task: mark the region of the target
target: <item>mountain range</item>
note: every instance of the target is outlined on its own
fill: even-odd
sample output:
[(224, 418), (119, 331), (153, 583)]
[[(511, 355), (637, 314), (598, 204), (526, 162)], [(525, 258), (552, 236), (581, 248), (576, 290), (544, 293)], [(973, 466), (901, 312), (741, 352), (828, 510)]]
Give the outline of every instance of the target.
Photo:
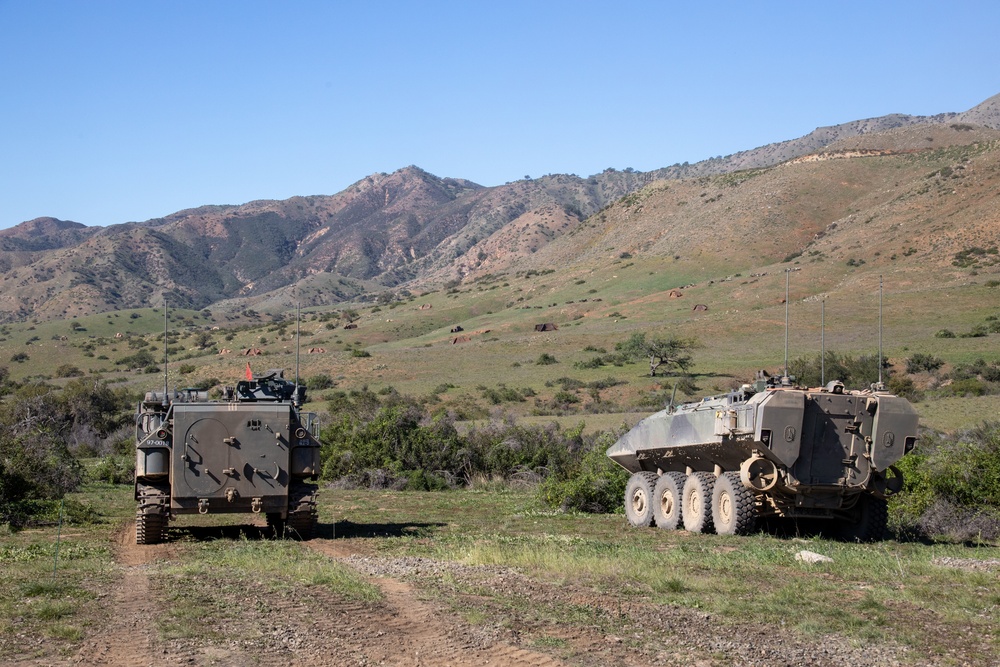
[(113, 310), (157, 306), (166, 299), (174, 306), (225, 311), (286, 309), (292, 303), (318, 307), (393, 291), (422, 289), (496, 273), (581, 267), (637, 255), (659, 257), (678, 266), (678, 274), (706, 277), (763, 266), (801, 255), (867, 263), (892, 254), (898, 265), (953, 267), (956, 255), (977, 258), (1000, 242), (996, 179), (1000, 171), (1000, 98), (1000, 94), (967, 111), (930, 116), (890, 115), (821, 128), (799, 138), (729, 155), (647, 172), (609, 169), (586, 178), (559, 173), (488, 188), (460, 178), (440, 178), (414, 166), (367, 176), (338, 194), (197, 207), (152, 220), (99, 227), (42, 217), (0, 231), (0, 321), (61, 319)]

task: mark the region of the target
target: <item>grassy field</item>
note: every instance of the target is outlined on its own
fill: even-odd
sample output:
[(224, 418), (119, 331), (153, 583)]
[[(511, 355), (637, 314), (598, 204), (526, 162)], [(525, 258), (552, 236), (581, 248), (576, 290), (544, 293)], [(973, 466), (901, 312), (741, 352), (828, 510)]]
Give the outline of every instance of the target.
[[(617, 384), (594, 394), (585, 389), (573, 390), (579, 401), (560, 418), (586, 422), (590, 430), (631, 418), (623, 413), (649, 413), (665, 401), (674, 379), (649, 376), (646, 363), (589, 367), (585, 365), (638, 331), (653, 336), (676, 334), (697, 339), (693, 370), (699, 395), (722, 392), (751, 379), (757, 368), (779, 373), (784, 360), (784, 268), (793, 268), (789, 309), (789, 357), (813, 357), (821, 350), (820, 301), (825, 300), (825, 348), (846, 356), (872, 355), (878, 350), (878, 274), (873, 270), (808, 262), (771, 266), (751, 276), (751, 269), (731, 266), (731, 275), (709, 267), (698, 270), (646, 258), (609, 263), (591, 268), (569, 267), (549, 273), (500, 275), (379, 305), (355, 304), (357, 329), (345, 330), (334, 309), (313, 309), (303, 314), (300, 377), (326, 376), (339, 390), (392, 388), (419, 397), (434, 395), (441, 408), (477, 404), (480, 413), (499, 408), (519, 416), (558, 417), (543, 405), (558, 391), (563, 377), (588, 384), (612, 378)], [(919, 352), (943, 359), (941, 373), (976, 360), (1000, 361), (1000, 333), (973, 338), (960, 336), (1000, 315), (993, 283), (959, 272), (924, 275), (908, 267), (880, 267), (893, 272), (886, 276), (884, 349), (897, 374), (905, 371), (905, 359)], [(142, 350), (162, 359), (162, 312), (158, 309), (105, 314), (65, 321), (9, 324), (0, 327), (4, 364), (14, 380), (36, 377), (65, 381), (59, 374), (96, 374), (140, 392), (162, 387), (161, 363), (134, 369), (120, 362)], [(295, 326), (267, 317), (234, 321), (202, 311), (171, 311), (169, 384), (178, 388), (212, 380), (232, 384), (242, 376), (248, 359), (239, 353), (246, 348), (260, 348), (264, 356), (248, 358), (254, 371), (283, 367), (290, 378), (296, 367)], [(998, 395), (969, 401), (929, 399), (918, 407), (926, 427), (947, 430), (973, 426), (1000, 408)], [(502, 387), (531, 391), (527, 400), (494, 405), (484, 397), (484, 390)], [(538, 333), (535, 324), (555, 322), (559, 330)], [(682, 298), (671, 299), (669, 289), (684, 286)], [(314, 405), (322, 410), (323, 392), (313, 392)], [(955, 338), (935, 337), (943, 328), (955, 332)], [(708, 304), (708, 312), (691, 310), (698, 303)], [(543, 354), (555, 362), (541, 365)]]
[[(368, 611), (385, 604), (379, 586), (351, 559), (420, 566), (397, 574), (419, 589), (421, 598), (467, 626), (516, 628), (524, 645), (553, 652), (572, 663), (579, 658), (575, 637), (595, 633), (631, 637), (631, 624), (644, 613), (702, 614), (719, 633), (768, 632), (803, 644), (843, 641), (845, 646), (898, 645), (903, 664), (990, 664), (1000, 646), (1000, 552), (998, 548), (894, 542), (864, 545), (761, 534), (738, 538), (628, 528), (620, 515), (563, 514), (539, 504), (531, 492), (498, 489), (432, 493), (323, 490), (320, 505), (321, 538), (310, 544), (262, 539), (262, 529), (244, 524), (245, 517), (181, 518), (171, 531), (172, 542), (141, 566), (150, 577), (147, 597), (157, 600), (154, 641), (209, 645), (233, 641), (231, 634), (254, 636), (256, 626), (241, 625), (249, 610), (265, 625), (275, 609), (299, 609), (305, 617), (316, 617), (332, 599)], [(43, 527), (0, 536), (0, 661), (27, 656), (45, 664), (74, 656), (113, 616), (130, 613), (113, 607), (121, 594), (110, 594), (129, 570), (125, 550), (132, 536), (122, 532), (132, 512), (131, 488), (93, 485), (72, 499), (101, 514), (97, 523)], [(832, 563), (807, 565), (794, 558), (803, 549), (833, 557)], [(648, 651), (664, 638), (636, 634), (627, 650)], [(320, 546), (352, 557), (331, 559)], [(727, 664), (724, 650), (711, 664)]]

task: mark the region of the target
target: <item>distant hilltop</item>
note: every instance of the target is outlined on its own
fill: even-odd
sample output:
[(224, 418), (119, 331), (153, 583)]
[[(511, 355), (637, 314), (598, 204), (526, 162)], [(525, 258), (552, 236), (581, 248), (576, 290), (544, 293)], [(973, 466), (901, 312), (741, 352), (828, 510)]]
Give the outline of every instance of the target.
[(338, 194), (255, 201), (237, 206), (202, 206), (144, 222), (94, 227), (43, 217), (0, 231), (0, 321), (63, 318), (111, 310), (159, 305), (165, 297), (180, 307), (283, 309), (296, 299), (305, 305), (333, 304), (389, 290), (423, 288), (492, 273), (604, 261), (612, 252), (659, 255), (681, 262), (711, 253), (743, 266), (759, 265), (800, 251), (819, 234), (828, 235), (864, 214), (918, 231), (902, 207), (890, 205), (891, 199), (942, 194), (924, 205), (947, 216), (969, 241), (951, 235), (936, 245), (942, 257), (954, 247), (973, 242), (983, 224), (995, 224), (995, 186), (973, 191), (985, 201), (949, 200), (943, 193), (970, 174), (969, 166), (958, 161), (932, 183), (919, 181), (926, 173), (911, 172), (917, 155), (930, 155), (947, 147), (974, 147), (977, 178), (996, 160), (995, 143), (1000, 136), (1000, 94), (965, 112), (922, 116), (896, 114), (819, 128), (803, 137), (692, 164), (678, 164), (648, 172), (609, 169), (586, 178), (559, 173), (488, 188), (460, 178), (441, 178), (414, 166), (367, 176)]

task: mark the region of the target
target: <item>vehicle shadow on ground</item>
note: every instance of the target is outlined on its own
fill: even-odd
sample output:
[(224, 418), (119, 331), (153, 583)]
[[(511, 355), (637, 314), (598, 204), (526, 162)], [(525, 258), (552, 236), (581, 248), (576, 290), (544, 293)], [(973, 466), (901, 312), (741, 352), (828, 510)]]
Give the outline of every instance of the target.
[(235, 540), (244, 539), (252, 541), (257, 540), (274, 539), (274, 532), (268, 527), (249, 524), (234, 524), (232, 525), (195, 526), (171, 526), (167, 529), (166, 540), (182, 542), (186, 541), (203, 542), (218, 540)]
[[(353, 538), (419, 537), (432, 535), (436, 530), (448, 524), (438, 522), (416, 523), (390, 523), (360, 524), (349, 521), (339, 521), (335, 523), (318, 523), (315, 537), (324, 539)], [(269, 527), (242, 523), (244, 524), (202, 526), (195, 525), (185, 526), (169, 526), (164, 541), (175, 542), (206, 542), (218, 540), (237, 540), (244, 539), (250, 541), (276, 539), (274, 531)], [(296, 540), (296, 535), (289, 533), (286, 537)]]

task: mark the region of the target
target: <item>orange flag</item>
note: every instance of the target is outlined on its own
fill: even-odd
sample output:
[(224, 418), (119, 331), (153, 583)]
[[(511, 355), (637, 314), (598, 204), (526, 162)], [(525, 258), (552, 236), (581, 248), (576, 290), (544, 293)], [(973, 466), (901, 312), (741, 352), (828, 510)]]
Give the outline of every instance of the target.
[(252, 380), (253, 378), (251, 367), (249, 362), (248, 360), (246, 367), (245, 376), (246, 380)]

